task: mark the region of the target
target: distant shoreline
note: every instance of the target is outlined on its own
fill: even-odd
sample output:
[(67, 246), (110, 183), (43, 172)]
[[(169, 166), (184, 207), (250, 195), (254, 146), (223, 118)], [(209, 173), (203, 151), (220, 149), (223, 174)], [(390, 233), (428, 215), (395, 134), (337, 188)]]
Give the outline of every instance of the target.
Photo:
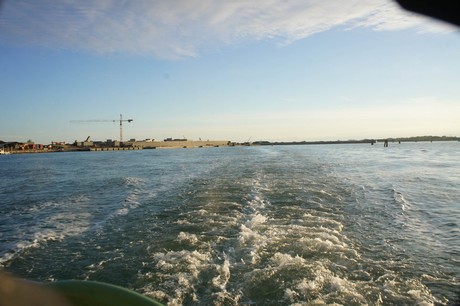
[(371, 139), (353, 140), (346, 140), (324, 141), (286, 141), (278, 142), (262, 141), (258, 141), (251, 143), (254, 145), (306, 145), (329, 144), (363, 144), (382, 143), (386, 141), (393, 143), (398, 142), (416, 142), (451, 141), (460, 141), (460, 137), (452, 136), (416, 136), (412, 137), (386, 138)]
[(24, 145), (21, 150), (11, 144), (22, 144), (18, 142), (0, 142), (0, 147), (6, 152), (12, 154), (24, 154), (47, 153), (98, 151), (127, 151), (153, 149), (169, 149), (192, 148), (230, 147), (241, 146), (268, 146), (291, 145), (319, 145), (342, 144), (374, 144), (387, 142), (392, 143), (415, 142), (448, 142), (460, 141), (460, 137), (436, 136), (418, 136), (414, 137), (375, 139), (349, 140), (323, 141), (259, 141), (238, 143), (229, 141), (195, 141), (191, 140), (169, 141), (135, 142), (128, 142), (124, 143), (120, 146), (77, 146), (68, 144), (64, 144), (57, 146), (46, 146), (40, 145), (40, 148), (34, 148), (24, 149)]

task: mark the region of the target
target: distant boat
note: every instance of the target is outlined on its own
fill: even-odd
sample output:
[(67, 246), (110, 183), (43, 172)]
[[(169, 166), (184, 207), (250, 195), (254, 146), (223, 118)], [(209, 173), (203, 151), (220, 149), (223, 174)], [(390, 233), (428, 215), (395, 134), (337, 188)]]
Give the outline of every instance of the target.
[(0, 149), (0, 155), (7, 155), (11, 153), (6, 151), (3, 149), (4, 148)]

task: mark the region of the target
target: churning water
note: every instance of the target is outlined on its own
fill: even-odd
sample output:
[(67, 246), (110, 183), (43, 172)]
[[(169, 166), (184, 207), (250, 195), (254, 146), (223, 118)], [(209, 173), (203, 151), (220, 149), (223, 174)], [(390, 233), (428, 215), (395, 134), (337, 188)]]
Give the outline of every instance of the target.
[(330, 304), (353, 305), (446, 305), (458, 303), (460, 295), (460, 142), (390, 144), (389, 149), (379, 145), (274, 146), (41, 154), (4, 156), (0, 158), (0, 267), (21, 277), (44, 282), (67, 279), (97, 280), (127, 287), (170, 305), (315, 305)]

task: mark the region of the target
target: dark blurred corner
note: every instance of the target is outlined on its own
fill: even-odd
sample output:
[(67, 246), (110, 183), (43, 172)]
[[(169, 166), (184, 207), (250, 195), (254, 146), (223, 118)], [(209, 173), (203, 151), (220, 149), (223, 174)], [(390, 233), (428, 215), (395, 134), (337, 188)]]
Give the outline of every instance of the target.
[[(417, 13), (425, 15), (454, 24), (460, 26), (460, 0), (396, 0), (402, 8)], [(0, 11), (1, 11), (3, 4), (6, 0), (0, 0)]]
[(400, 6), (407, 10), (432, 17), (441, 20), (460, 26), (460, 1), (456, 0), (396, 0)]

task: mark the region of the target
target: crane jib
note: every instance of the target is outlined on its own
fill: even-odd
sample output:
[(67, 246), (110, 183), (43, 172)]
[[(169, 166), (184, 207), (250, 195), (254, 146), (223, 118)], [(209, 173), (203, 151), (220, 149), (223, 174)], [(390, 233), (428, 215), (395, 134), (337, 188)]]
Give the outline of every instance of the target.
[(123, 141), (123, 131), (122, 124), (123, 122), (127, 122), (129, 123), (133, 121), (133, 119), (123, 119), (122, 114), (120, 114), (120, 119), (112, 119), (106, 120), (102, 119), (86, 120), (72, 120), (69, 122), (74, 123), (95, 122), (119, 122), (120, 126), (120, 143), (124, 142)]

